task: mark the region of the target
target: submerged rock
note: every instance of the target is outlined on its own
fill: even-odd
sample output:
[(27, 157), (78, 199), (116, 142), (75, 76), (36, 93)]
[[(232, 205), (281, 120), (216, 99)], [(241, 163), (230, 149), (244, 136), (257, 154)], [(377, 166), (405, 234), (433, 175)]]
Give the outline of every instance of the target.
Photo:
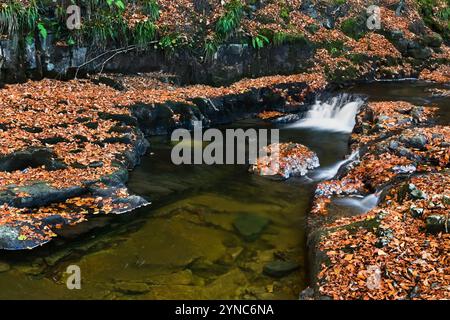
[(300, 144), (294, 143), (275, 143), (263, 148), (267, 155), (262, 157), (258, 158), (255, 164), (251, 166), (250, 171), (263, 176), (274, 176), (278, 175), (286, 179), (293, 176), (303, 176), (307, 174), (309, 170), (315, 169), (320, 166), (319, 160), (316, 154), (306, 147)]
[(2, 262), (0, 262), (0, 273), (9, 271), (10, 269), (10, 265), (6, 263)]
[(150, 291), (150, 289), (148, 285), (144, 283), (132, 282), (121, 282), (116, 284), (115, 284), (114, 288), (118, 291), (123, 293), (126, 294), (142, 294), (146, 293)]
[(263, 273), (269, 276), (279, 278), (286, 276), (300, 268), (300, 264), (296, 262), (290, 261), (276, 260), (271, 262), (270, 262), (264, 266)]
[(238, 232), (244, 239), (248, 241), (252, 241), (256, 240), (268, 225), (270, 221), (267, 218), (259, 216), (248, 214), (243, 214), (238, 217), (233, 223), (234, 226)]

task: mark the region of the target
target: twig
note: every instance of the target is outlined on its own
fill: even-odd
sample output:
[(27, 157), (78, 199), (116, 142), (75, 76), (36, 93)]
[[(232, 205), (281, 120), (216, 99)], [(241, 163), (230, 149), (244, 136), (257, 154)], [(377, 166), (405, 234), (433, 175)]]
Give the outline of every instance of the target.
[[(99, 65), (103, 66), (102, 67), (100, 73), (101, 74), (107, 62), (108, 62), (113, 58), (119, 54), (128, 52), (134, 50), (138, 48), (136, 45), (131, 45), (133, 46), (128, 46), (115, 49), (106, 51), (95, 57), (85, 62), (78, 66), (75, 74), (75, 78), (76, 80), (80, 69), (89, 64), (101, 58), (106, 55), (111, 54), (113, 54), (112, 55)], [(158, 43), (158, 41), (153, 41), (146, 44), (147, 45)]]

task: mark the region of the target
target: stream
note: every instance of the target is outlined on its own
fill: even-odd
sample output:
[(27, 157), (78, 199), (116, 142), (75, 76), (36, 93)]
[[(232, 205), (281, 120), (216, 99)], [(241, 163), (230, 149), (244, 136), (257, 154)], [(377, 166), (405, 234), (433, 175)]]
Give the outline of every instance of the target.
[[(318, 181), (332, 177), (349, 154), (348, 139), (354, 124), (354, 116), (362, 102), (358, 100), (346, 101), (337, 92), (334, 99), (317, 103), (311, 107), (306, 119), (280, 128), (280, 141), (300, 142), (318, 154), (321, 167), (304, 177), (280, 181), (249, 174), (247, 166), (215, 165), (173, 165), (170, 159), (172, 144), (167, 136), (150, 138), (151, 149), (142, 162), (130, 175), (129, 187), (131, 191), (152, 200), (152, 205), (122, 216), (95, 216), (87, 223), (61, 230), (60, 235), (54, 242), (31, 252), (0, 252), (0, 299), (298, 299), (300, 293), (307, 285), (307, 268), (304, 227), (314, 189)], [(448, 124), (450, 120), (449, 98), (433, 97), (429, 90), (444, 86), (422, 82), (403, 81), (399, 82), (382, 82), (359, 85), (343, 90), (349, 93), (367, 95), (370, 101), (393, 100), (404, 100), (420, 105), (435, 105), (440, 107), (441, 121)], [(71, 264), (81, 268), (82, 290), (67, 290), (65, 269)], [(269, 276), (265, 271), (275, 260), (285, 260), (296, 266), (295, 270), (281, 277)], [(360, 212), (365, 211), (376, 204), (376, 198), (342, 200), (340, 206)], [(257, 120), (248, 120), (236, 123), (227, 128), (272, 128), (271, 124)], [(254, 235), (250, 240), (235, 226), (244, 219)]]

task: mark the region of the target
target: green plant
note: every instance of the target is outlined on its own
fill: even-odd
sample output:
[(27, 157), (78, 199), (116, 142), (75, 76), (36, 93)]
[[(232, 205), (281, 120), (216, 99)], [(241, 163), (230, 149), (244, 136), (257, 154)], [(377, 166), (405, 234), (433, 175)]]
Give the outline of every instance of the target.
[(160, 39), (158, 44), (162, 49), (171, 51), (175, 49), (177, 46), (181, 45), (182, 39), (178, 33), (171, 33), (164, 36)]
[(48, 35), (48, 33), (47, 29), (43, 23), (39, 22), (37, 25), (37, 28), (42, 38), (46, 39)]
[(279, 31), (273, 34), (273, 41), (274, 45), (281, 45), (285, 43), (291, 43), (302, 42), (306, 41), (306, 39), (302, 33), (290, 33), (282, 31)]
[(204, 47), (205, 53), (207, 57), (211, 57), (217, 52), (219, 45), (218, 40), (215, 38), (211, 39), (207, 39), (205, 42)]
[(224, 15), (220, 17), (217, 23), (216, 28), (217, 33), (224, 38), (226, 37), (238, 27), (242, 18), (244, 12), (244, 8), (243, 3), (239, 0), (232, 0), (224, 6), (226, 11)]
[(333, 57), (337, 57), (342, 55), (344, 51), (344, 42), (339, 40), (334, 40), (336, 41), (326, 41), (322, 43), (321, 43), (320, 47), (325, 48)]
[(141, 48), (146, 46), (155, 38), (156, 34), (156, 27), (152, 21), (148, 20), (138, 23), (134, 30), (134, 42)]
[(450, 0), (446, 2), (447, 6), (439, 10), (435, 9), (440, 7), (438, 0), (417, 0), (419, 7), (419, 12), (427, 26), (431, 28), (434, 31), (441, 34), (446, 40), (450, 39)]
[(363, 24), (362, 23), (361, 19), (351, 18), (347, 18), (349, 19), (344, 20), (341, 25), (340, 28), (342, 32), (348, 36), (357, 40), (361, 38), (365, 33), (365, 29)]
[(114, 6), (121, 10), (125, 10), (125, 5), (123, 1), (121, 0), (106, 0), (107, 4), (111, 7)]
[(280, 10), (280, 17), (285, 21), (283, 22), (289, 23), (290, 17), (290, 12), (291, 10), (286, 6), (284, 4)]
[(306, 30), (310, 32), (311, 34), (315, 34), (320, 28), (317, 24), (311, 24), (307, 26), (306, 25)]
[(121, 41), (125, 43), (128, 41), (127, 32), (127, 27), (121, 16), (116, 14), (112, 14), (106, 11), (104, 14), (100, 14), (96, 15), (94, 19), (89, 20), (83, 27), (83, 32), (86, 36), (87, 40), (98, 47), (103, 48), (111, 41), (115, 42), (119, 42)]
[(337, 5), (342, 5), (346, 3), (348, 1), (346, 0), (334, 0), (334, 4)]
[(157, 1), (155, 0), (145, 0), (143, 5), (143, 9), (144, 13), (150, 17), (152, 21), (155, 21), (159, 19), (160, 15), (160, 9)]
[(258, 49), (258, 50), (264, 47), (265, 45), (270, 43), (270, 40), (265, 36), (261, 34), (258, 34), (252, 38), (252, 44), (253, 48)]

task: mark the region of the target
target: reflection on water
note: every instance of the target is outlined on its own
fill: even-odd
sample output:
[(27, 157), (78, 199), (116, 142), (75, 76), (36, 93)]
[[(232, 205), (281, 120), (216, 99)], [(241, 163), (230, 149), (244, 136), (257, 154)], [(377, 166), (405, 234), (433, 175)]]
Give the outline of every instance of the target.
[[(132, 191), (149, 198), (152, 202), (151, 206), (123, 216), (94, 217), (87, 223), (60, 231), (62, 236), (53, 243), (31, 253), (17, 252), (0, 253), (0, 298), (13, 298), (152, 299), (297, 299), (300, 291), (305, 287), (304, 222), (316, 182), (306, 178), (293, 178), (287, 181), (277, 181), (248, 174), (246, 166), (174, 166), (170, 160), (171, 143), (164, 137), (152, 139), (151, 153), (144, 158), (142, 164), (131, 174), (129, 186)], [(280, 140), (302, 143), (317, 153), (324, 170), (316, 175), (338, 171), (337, 165), (348, 152), (348, 133), (318, 131), (307, 128), (287, 128), (281, 130)], [(392, 83), (356, 87), (351, 91), (368, 94), (375, 99), (406, 99), (412, 95), (426, 98), (425, 87)], [(71, 264), (80, 265), (82, 273), (82, 290), (69, 291), (65, 285), (64, 271)], [(293, 271), (274, 270), (282, 273), (283, 277), (268, 276), (264, 270), (270, 262), (283, 260), (300, 267)], [(352, 203), (340, 203), (341, 209), (359, 212), (372, 205), (374, 198)], [(266, 124), (250, 121), (232, 125), (234, 127), (270, 127)]]

